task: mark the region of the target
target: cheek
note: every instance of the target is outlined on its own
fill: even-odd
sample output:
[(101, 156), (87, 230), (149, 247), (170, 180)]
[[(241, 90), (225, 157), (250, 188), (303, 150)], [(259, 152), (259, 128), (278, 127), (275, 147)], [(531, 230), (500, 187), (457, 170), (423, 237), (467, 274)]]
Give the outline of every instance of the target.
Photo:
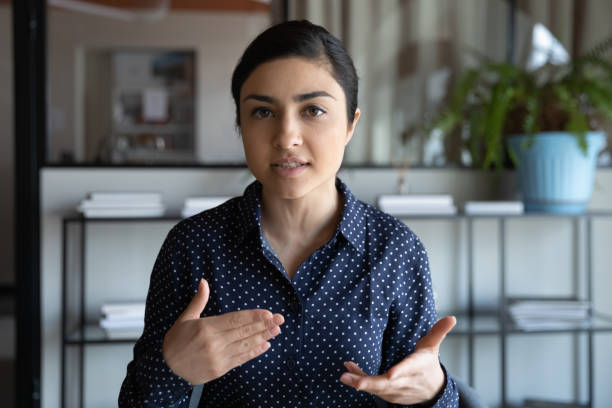
[(320, 135), (323, 137), (317, 138), (317, 142), (318, 148), (323, 155), (330, 161), (336, 162), (341, 161), (344, 153), (347, 138), (346, 133), (346, 128), (342, 126), (338, 126)]
[(255, 143), (252, 137), (248, 137), (243, 134), (242, 137), (242, 142), (246, 160), (249, 167), (256, 166), (262, 160), (258, 159), (261, 155), (261, 144)]

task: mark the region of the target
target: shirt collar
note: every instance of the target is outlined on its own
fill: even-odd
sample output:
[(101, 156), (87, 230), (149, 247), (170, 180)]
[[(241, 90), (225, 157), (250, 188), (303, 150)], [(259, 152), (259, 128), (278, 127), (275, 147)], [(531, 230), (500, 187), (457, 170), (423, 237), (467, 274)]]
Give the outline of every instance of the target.
[(348, 241), (360, 252), (365, 252), (365, 246), (366, 222), (365, 205), (358, 200), (356, 198), (345, 184), (338, 178), (336, 178), (336, 186), (338, 190), (342, 195), (344, 200), (344, 206), (340, 223), (340, 231), (347, 241)]
[[(343, 197), (344, 204), (340, 224), (336, 233), (340, 232), (348, 242), (360, 252), (365, 252), (366, 221), (365, 206), (357, 199), (343, 182), (338, 178), (336, 178), (336, 187)], [(240, 205), (241, 219), (242, 217), (241, 229), (239, 238), (241, 242), (251, 233), (255, 230), (261, 232), (261, 208), (262, 186), (260, 182), (256, 180), (245, 189)]]

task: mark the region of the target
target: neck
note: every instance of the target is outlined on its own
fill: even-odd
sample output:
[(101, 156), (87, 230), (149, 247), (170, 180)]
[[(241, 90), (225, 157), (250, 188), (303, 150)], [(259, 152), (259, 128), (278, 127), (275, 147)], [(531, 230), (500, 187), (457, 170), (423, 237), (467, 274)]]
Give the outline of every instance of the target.
[(340, 219), (343, 205), (340, 195), (335, 186), (335, 179), (330, 183), (326, 183), (302, 197), (295, 199), (288, 199), (280, 198), (272, 194), (266, 194), (265, 186), (262, 191), (262, 227), (266, 236), (280, 242), (310, 241), (322, 235), (331, 235)]

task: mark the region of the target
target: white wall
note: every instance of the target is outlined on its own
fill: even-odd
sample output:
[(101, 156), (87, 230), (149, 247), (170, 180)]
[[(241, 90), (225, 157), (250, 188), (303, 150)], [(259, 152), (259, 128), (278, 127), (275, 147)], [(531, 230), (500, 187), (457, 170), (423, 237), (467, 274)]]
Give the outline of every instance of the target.
[(167, 18), (158, 22), (128, 22), (50, 8), (48, 20), (48, 42), (50, 106), (50, 130), (49, 157), (51, 161), (57, 161), (62, 150), (73, 151), (77, 160), (82, 161), (85, 150), (84, 133), (84, 97), (82, 87), (84, 72), (83, 66), (85, 51), (92, 49), (108, 50), (115, 47), (130, 48), (145, 47), (190, 49), (196, 51), (196, 157), (203, 162), (243, 162), (241, 142), (234, 130), (234, 107), (229, 90), (233, 69), (246, 45), (260, 32), (270, 24), (270, 17), (267, 13), (171, 12)]
[[(179, 212), (184, 197), (192, 195), (239, 195), (251, 180), (246, 170), (168, 169), (72, 169), (50, 168), (42, 171), (43, 327), (43, 408), (59, 407), (59, 381), (61, 281), (61, 217), (70, 213), (87, 192), (102, 189), (162, 191), (170, 212)], [(155, 225), (107, 225), (88, 229), (88, 270), (107, 279), (91, 278), (88, 293), (90, 300), (98, 304), (110, 295), (116, 299), (144, 297), (152, 264), (166, 232), (171, 227), (170, 223)], [(512, 294), (569, 294), (572, 289), (571, 225), (563, 219), (531, 218), (508, 222), (508, 291)], [(584, 339), (577, 345), (583, 356), (582, 363), (570, 358), (574, 349), (574, 339), (568, 335), (514, 335), (509, 338), (508, 394), (512, 402), (518, 402), (527, 395), (559, 399), (585, 395)], [(442, 314), (466, 304), (466, 287), (465, 224), (447, 220), (414, 220), (407, 222), (424, 242), (429, 253), (438, 306)], [(514, 190), (513, 174), (490, 174), (466, 170), (413, 170), (407, 175), (412, 192), (450, 192), (458, 205), (467, 199), (511, 198)], [(127, 363), (131, 357), (131, 346), (90, 346), (87, 351), (86, 390), (90, 407), (114, 406)], [(491, 220), (480, 220), (475, 222), (476, 302), (481, 307), (494, 306), (498, 295), (498, 224)], [(612, 242), (612, 219), (598, 219), (594, 227), (594, 243), (595, 301), (597, 309), (612, 314), (612, 300), (606, 292), (612, 285), (610, 246)], [(476, 387), (486, 402), (496, 405), (499, 393), (499, 339), (494, 336), (481, 336), (476, 341)], [(397, 176), (394, 170), (355, 169), (342, 171), (340, 176), (360, 199), (373, 204), (377, 194), (394, 192)], [(607, 385), (612, 374), (612, 334), (595, 334), (595, 408), (612, 407), (612, 390)], [(459, 377), (467, 378), (467, 344), (464, 337), (448, 337), (443, 347), (442, 357), (449, 369)], [(612, 210), (612, 169), (599, 169), (590, 208)], [(112, 282), (114, 277), (130, 278), (121, 288)], [(576, 365), (580, 386), (576, 391), (573, 386)], [(111, 256), (122, 261), (104, 261)], [(95, 315), (96, 305), (89, 312)]]

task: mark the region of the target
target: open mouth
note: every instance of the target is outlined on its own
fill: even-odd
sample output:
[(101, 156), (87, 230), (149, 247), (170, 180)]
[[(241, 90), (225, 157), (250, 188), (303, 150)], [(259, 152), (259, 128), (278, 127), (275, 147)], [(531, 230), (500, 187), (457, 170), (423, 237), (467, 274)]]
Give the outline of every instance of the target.
[(286, 163), (276, 163), (272, 164), (272, 166), (282, 168), (295, 168), (305, 166), (309, 163), (290, 162)]

